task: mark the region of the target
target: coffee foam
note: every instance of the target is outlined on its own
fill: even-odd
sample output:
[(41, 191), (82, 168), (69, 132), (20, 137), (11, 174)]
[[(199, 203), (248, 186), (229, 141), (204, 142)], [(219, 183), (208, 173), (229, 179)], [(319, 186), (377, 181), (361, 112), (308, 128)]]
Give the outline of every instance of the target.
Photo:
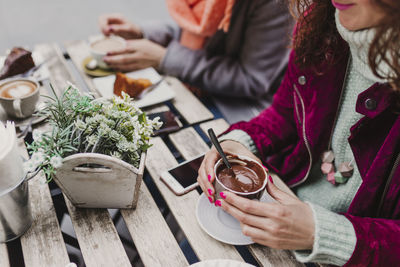
[(1, 87), (0, 88), (0, 95), (1, 97), (10, 98), (20, 98), (28, 95), (32, 93), (36, 88), (35, 84), (31, 82), (25, 81), (14, 81), (16, 82), (11, 82)]

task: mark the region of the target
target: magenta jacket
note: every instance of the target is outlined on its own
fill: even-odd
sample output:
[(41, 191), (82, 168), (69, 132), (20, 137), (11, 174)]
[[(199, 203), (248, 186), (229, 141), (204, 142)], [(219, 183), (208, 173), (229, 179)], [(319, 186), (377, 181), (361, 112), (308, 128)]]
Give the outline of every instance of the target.
[[(352, 222), (357, 236), (357, 242), (354, 253), (345, 266), (400, 266), (400, 260), (400, 112), (394, 101), (396, 96), (387, 84), (376, 83), (359, 95), (356, 105), (356, 111), (364, 115), (351, 129), (351, 135), (348, 140), (350, 144), (363, 181), (348, 210), (344, 215)], [(255, 143), (265, 164), (275, 172), (291, 187), (298, 185), (306, 180), (313, 164), (317, 163), (322, 152), (327, 150), (336, 118), (348, 64), (349, 50), (346, 43), (342, 48), (345, 56), (335, 64), (322, 66), (318, 69), (325, 73), (317, 76), (311, 69), (300, 70), (294, 63), (294, 52), (290, 56), (288, 68), (284, 79), (274, 98), (272, 106), (248, 122), (240, 122), (231, 126), (228, 131), (235, 129), (240, 129), (248, 133)]]

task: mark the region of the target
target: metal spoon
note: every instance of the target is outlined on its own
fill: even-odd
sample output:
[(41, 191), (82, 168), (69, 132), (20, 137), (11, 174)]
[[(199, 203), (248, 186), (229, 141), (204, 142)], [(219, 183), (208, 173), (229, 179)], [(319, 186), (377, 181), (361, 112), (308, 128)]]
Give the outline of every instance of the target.
[(225, 153), (224, 152), (212, 128), (209, 128), (208, 130), (208, 134), (210, 138), (211, 141), (217, 150), (221, 157), (222, 157), (223, 161), (228, 169), (229, 174), (234, 178), (236, 177), (231, 165), (230, 164)]

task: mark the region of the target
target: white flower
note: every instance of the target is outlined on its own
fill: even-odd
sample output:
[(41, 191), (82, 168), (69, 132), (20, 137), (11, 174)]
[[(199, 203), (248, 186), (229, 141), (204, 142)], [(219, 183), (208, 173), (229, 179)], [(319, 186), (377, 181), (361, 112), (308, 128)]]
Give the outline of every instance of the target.
[(77, 129), (82, 130), (82, 131), (86, 129), (86, 123), (83, 121), (79, 119), (75, 121), (75, 125)]
[(38, 142), (42, 141), (43, 133), (42, 131), (35, 129), (34, 129), (32, 133), (33, 140)]
[(29, 160), (25, 162), (24, 161), (23, 166), (24, 172), (31, 172), (35, 170), (37, 166), (38, 165), (34, 164), (32, 160)]
[(92, 145), (96, 144), (97, 140), (98, 142), (98, 137), (96, 135), (92, 135), (87, 137), (87, 142), (90, 144), (88, 145)]
[(40, 165), (45, 159), (45, 154), (42, 152), (36, 152), (34, 153), (33, 153), (31, 158), (32, 162), (36, 165)]
[(62, 158), (59, 156), (54, 156), (50, 159), (50, 163), (54, 168), (58, 168), (62, 166)]

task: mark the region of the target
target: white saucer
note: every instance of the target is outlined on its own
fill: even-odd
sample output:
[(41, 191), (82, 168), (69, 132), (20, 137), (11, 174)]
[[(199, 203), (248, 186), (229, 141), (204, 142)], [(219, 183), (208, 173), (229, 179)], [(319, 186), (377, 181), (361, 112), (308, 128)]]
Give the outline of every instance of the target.
[[(196, 214), (197, 220), (201, 228), (208, 234), (215, 239), (224, 243), (235, 245), (249, 245), (255, 243), (251, 238), (244, 235), (241, 230), (239, 221), (238, 221), (232, 216), (213, 204), (210, 203), (208, 199), (204, 193), (202, 193), (198, 201), (197, 205)], [(260, 201), (265, 202), (270, 202), (275, 201), (266, 193), (264, 193)]]
[(254, 265), (249, 264), (245, 262), (235, 261), (237, 260), (223, 259), (215, 259), (211, 260), (207, 260), (195, 263), (189, 266), (194, 267), (254, 267)]

